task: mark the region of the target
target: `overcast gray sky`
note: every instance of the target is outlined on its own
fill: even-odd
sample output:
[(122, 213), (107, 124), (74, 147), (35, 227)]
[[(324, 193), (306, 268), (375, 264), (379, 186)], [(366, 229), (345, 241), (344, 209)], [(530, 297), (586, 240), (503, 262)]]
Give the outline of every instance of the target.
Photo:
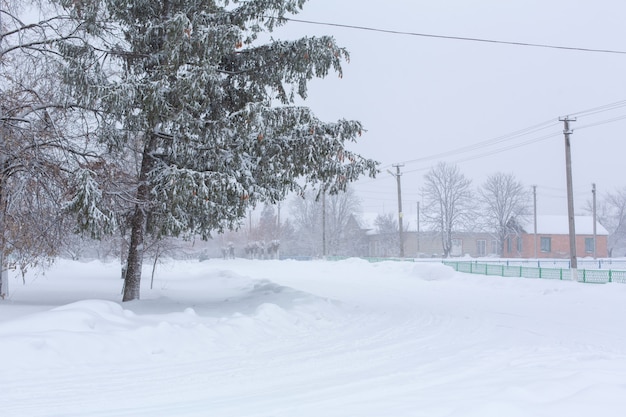
[[(527, 186), (537, 185), (539, 214), (567, 214), (563, 125), (557, 121), (560, 116), (577, 115), (572, 140), (573, 179), (577, 212), (591, 196), (591, 184), (596, 182), (599, 195), (626, 186), (624, 168), (626, 119), (594, 126), (590, 125), (626, 115), (625, 103), (613, 110), (590, 114), (583, 111), (626, 100), (626, 55), (527, 47), (412, 36), (290, 22), (273, 36), (286, 39), (307, 35), (332, 34), (351, 54), (351, 62), (345, 65), (342, 80), (334, 74), (312, 84), (307, 103), (322, 120), (330, 121), (345, 117), (362, 121), (367, 130), (354, 149), (363, 155), (379, 160), (383, 169), (377, 180), (364, 180), (355, 184), (366, 212), (397, 211), (395, 179), (385, 171), (393, 164), (404, 162), (402, 182), (405, 215), (413, 220), (424, 173), (439, 160), (458, 164), (461, 171), (478, 186), (489, 175), (499, 171), (513, 174)], [(384, 2), (369, 0), (310, 0), (302, 13), (293, 18), (418, 33), (599, 49), (626, 51), (626, 3), (622, 0), (442, 0), (432, 1), (388, 0)], [(466, 148), (544, 123), (544, 129), (471, 151)]]

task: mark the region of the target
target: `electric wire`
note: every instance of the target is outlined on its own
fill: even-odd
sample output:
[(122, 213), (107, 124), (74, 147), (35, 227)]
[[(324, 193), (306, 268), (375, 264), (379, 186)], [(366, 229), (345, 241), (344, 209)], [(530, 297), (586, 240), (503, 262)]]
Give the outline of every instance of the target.
[[(431, 155), (401, 162), (404, 164), (409, 164), (433, 160), (455, 155), (472, 152), (484, 148), (489, 147), (535, 133), (559, 124), (559, 122), (553, 119), (511, 133), (463, 147)], [(484, 157), (514, 149), (561, 135), (561, 133), (553, 133), (507, 146), (484, 152), (469, 157), (456, 160), (455, 163), (464, 162)], [(577, 112), (571, 114), (579, 117), (583, 117), (598, 114), (604, 112), (626, 107), (626, 100), (616, 102)], [(603, 120), (575, 127), (575, 130), (585, 129), (626, 119), (626, 115), (622, 115), (612, 118)], [(419, 167), (419, 169), (404, 171), (406, 173), (425, 170)]]
[(461, 153), (471, 152), (485, 147), (489, 147), (503, 142), (508, 141), (552, 127), (558, 124), (556, 120), (551, 120), (504, 135), (452, 150), (439, 153), (428, 156), (402, 162), (404, 164), (408, 164), (436, 159)]
[(579, 130), (602, 125), (607, 124), (626, 119), (626, 115), (620, 115), (622, 116), (617, 116), (613, 118), (600, 121), (576, 127), (575, 131), (576, 130)]
[(585, 110), (569, 114), (569, 116), (578, 117), (584, 117), (612, 110), (626, 106), (626, 100), (619, 101), (600, 106)]
[[(374, 28), (370, 27), (305, 20), (299, 19), (288, 18), (284, 20), (301, 23), (337, 27), (391, 34), (432, 38), (451, 40), (500, 44), (518, 46), (586, 52), (617, 54), (626, 54), (626, 51), (605, 49), (584, 48), (556, 45), (506, 41), (491, 39), (441, 35)], [(509, 134), (490, 139), (470, 145), (428, 156), (405, 161), (401, 164), (410, 164), (432, 160), (450, 156), (473, 152), (481, 149), (490, 147), (541, 131), (559, 124), (553, 119)], [(481, 158), (524, 146), (555, 137), (562, 133), (554, 133), (535, 138), (518, 143), (459, 159), (454, 163), (458, 163)], [(586, 117), (605, 112), (618, 109), (626, 106), (626, 99), (616, 102), (573, 113), (569, 116), (578, 117)], [(616, 117), (575, 127), (578, 130), (593, 127), (626, 119), (626, 114)], [(541, 196), (549, 198), (565, 198), (552, 194), (540, 193)], [(419, 168), (405, 171), (402, 174), (425, 170), (428, 168)], [(377, 198), (369, 198), (373, 200), (385, 201), (387, 199)], [(392, 166), (388, 164), (380, 169)]]
[(283, 20), (292, 22), (332, 27), (336, 27), (357, 30), (400, 35), (430, 38), (460, 41), (485, 43), (527, 47), (542, 48), (583, 52), (603, 53), (612, 54), (626, 54), (626, 51), (607, 49), (603, 49), (576, 47), (557, 45), (524, 42), (510, 41), (506, 41), (494, 39), (443, 35), (395, 30), (377, 28), (365, 26), (343, 24), (291, 18), (282, 18)]

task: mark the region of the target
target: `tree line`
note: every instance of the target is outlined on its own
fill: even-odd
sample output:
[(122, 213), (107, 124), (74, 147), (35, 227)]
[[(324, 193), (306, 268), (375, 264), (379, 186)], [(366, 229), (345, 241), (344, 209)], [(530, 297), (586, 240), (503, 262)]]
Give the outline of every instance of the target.
[[(421, 212), (425, 229), (439, 233), (444, 257), (451, 254), (453, 233), (461, 231), (477, 231), (491, 233), (498, 245), (498, 253), (504, 253), (504, 245), (508, 238), (519, 236), (522, 226), (533, 217), (533, 198), (531, 190), (517, 179), (514, 174), (498, 172), (488, 176), (484, 183), (477, 187), (473, 186), (472, 181), (465, 176), (456, 165), (442, 162), (430, 169), (424, 177), (421, 192), (424, 204)], [(597, 220), (609, 231), (608, 242), (609, 256), (626, 252), (626, 188), (608, 192), (599, 198), (596, 210)], [(376, 220), (377, 231), (396, 238), (389, 242), (390, 247), (398, 247), (397, 233), (398, 229), (397, 221), (390, 215), (381, 215)], [(588, 200), (581, 212), (588, 215), (593, 215), (592, 201)]]
[[(423, 198), (420, 213), (420, 220), (423, 230), (434, 232), (440, 237), (443, 256), (448, 257), (452, 251), (453, 237), (456, 232), (469, 232), (473, 231), (490, 233), (498, 245), (498, 253), (504, 253), (504, 246), (508, 239), (519, 236), (523, 227), (532, 221), (533, 209), (533, 198), (531, 189), (518, 180), (513, 173), (497, 172), (488, 176), (484, 182), (476, 187), (461, 171), (457, 165), (441, 162), (434, 166), (424, 175), (420, 191)], [(599, 198), (596, 211), (597, 220), (609, 231), (608, 242), (609, 256), (622, 256), (626, 251), (626, 188), (605, 193)], [(360, 223), (364, 227), (370, 227), (377, 235), (377, 244), (382, 251), (390, 256), (399, 256), (399, 229), (397, 213), (379, 213), (371, 224)], [(300, 201), (295, 208), (297, 220), (294, 224), (300, 239), (321, 242), (320, 232), (316, 236), (306, 233), (307, 228), (304, 214), (311, 211)], [(342, 197), (352, 201), (349, 205), (353, 211), (344, 215), (343, 221), (334, 221), (338, 225), (346, 225), (349, 215), (360, 213), (360, 202), (355, 194), (351, 193)], [(580, 213), (592, 215), (592, 201), (587, 201)], [(319, 219), (309, 230), (321, 230), (321, 223)], [(319, 211), (322, 203), (309, 200), (308, 205), (317, 204)], [(347, 230), (334, 232), (340, 235), (346, 235)], [(340, 252), (349, 253), (348, 248), (344, 246)]]

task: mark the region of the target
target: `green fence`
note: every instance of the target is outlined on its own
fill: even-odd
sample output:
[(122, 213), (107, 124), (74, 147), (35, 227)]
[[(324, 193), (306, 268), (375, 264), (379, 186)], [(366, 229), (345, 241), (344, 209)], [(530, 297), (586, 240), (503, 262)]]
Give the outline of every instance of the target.
[[(506, 277), (513, 277), (536, 278), (566, 280), (571, 280), (571, 270), (566, 268), (539, 268), (520, 266), (512, 266), (471, 262), (465, 262), (445, 261), (444, 259), (443, 264), (451, 267), (459, 272)], [(579, 281), (587, 283), (607, 283), (611, 282), (626, 283), (626, 271), (617, 270), (578, 269), (578, 273)]]

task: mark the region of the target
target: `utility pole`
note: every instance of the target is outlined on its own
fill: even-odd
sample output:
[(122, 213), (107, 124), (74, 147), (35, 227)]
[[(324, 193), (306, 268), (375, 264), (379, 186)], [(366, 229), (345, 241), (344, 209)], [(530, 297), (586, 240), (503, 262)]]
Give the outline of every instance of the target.
[(536, 190), (537, 186), (533, 184), (533, 201), (534, 223), (534, 257), (536, 260), (538, 256), (537, 247), (537, 199)]
[(418, 200), (417, 205), (417, 256), (419, 259), (420, 255), (420, 203)]
[(403, 223), (402, 201), (401, 194), (401, 173), (400, 168), (404, 166), (403, 164), (397, 164), (392, 166), (396, 168), (396, 173), (388, 171), (391, 175), (396, 177), (397, 183), (398, 207), (398, 214), (399, 236), (400, 241), (399, 243), (400, 253), (400, 257), (403, 258), (405, 257), (404, 251)]
[(593, 221), (593, 258), (595, 259), (597, 258), (596, 245), (597, 238), (596, 220), (597, 216), (596, 205), (596, 185), (594, 182), (592, 185), (592, 195), (593, 199), (592, 199)]
[(571, 164), (571, 150), (570, 135), (573, 133), (568, 123), (577, 120), (568, 116), (567, 116), (559, 118), (559, 121), (564, 122), (564, 130), (566, 165), (567, 194), (568, 208), (569, 230), (571, 274), (574, 281), (578, 281), (577, 268), (576, 244), (575, 221), (573, 195), (572, 169)]

